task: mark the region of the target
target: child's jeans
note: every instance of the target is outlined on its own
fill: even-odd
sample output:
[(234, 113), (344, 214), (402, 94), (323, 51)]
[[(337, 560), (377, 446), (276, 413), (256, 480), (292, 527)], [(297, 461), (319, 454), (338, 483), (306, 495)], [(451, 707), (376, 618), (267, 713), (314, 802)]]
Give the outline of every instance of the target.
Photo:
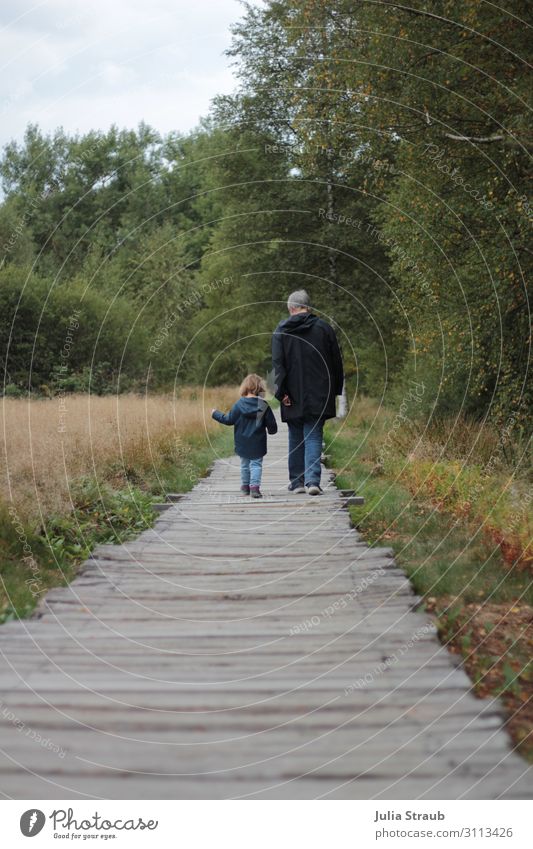
[(251, 459), (240, 457), (241, 467), (241, 485), (255, 487), (259, 487), (261, 483), (262, 469), (263, 458)]

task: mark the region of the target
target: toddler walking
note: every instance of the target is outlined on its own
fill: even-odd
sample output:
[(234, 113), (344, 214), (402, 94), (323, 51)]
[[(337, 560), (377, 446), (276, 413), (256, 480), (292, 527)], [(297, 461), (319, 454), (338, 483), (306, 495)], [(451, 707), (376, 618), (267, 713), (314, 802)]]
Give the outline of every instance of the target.
[(227, 415), (215, 409), (212, 410), (212, 417), (220, 423), (234, 427), (234, 438), (235, 452), (241, 459), (241, 492), (254, 498), (262, 498), (260, 490), (263, 458), (267, 452), (267, 432), (274, 435), (277, 431), (277, 422), (270, 407), (263, 397), (267, 388), (261, 377), (256, 374), (249, 374), (240, 385), (240, 398), (233, 406)]

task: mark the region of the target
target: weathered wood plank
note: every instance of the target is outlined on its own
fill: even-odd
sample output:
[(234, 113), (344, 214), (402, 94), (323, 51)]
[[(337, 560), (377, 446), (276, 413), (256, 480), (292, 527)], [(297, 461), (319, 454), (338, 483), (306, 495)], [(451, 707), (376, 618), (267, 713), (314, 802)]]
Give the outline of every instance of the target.
[(286, 492), (286, 434), (281, 428), (265, 463), (264, 500), (252, 501), (240, 495), (237, 458), (215, 462), (210, 476), (188, 494), (170, 493), (155, 526), (122, 546), (98, 546), (71, 586), (51, 590), (32, 619), (0, 627), (0, 672), (3, 688), (0, 728), (0, 791), (15, 798), (452, 798), (531, 797), (533, 784), (526, 764), (511, 751), (497, 703), (473, 698), (468, 678), (436, 640), (434, 625), (424, 613), (414, 611), (419, 601), (387, 548), (368, 548), (350, 522), (344, 504), (358, 495), (338, 492), (325, 476), (325, 496), (313, 498)]

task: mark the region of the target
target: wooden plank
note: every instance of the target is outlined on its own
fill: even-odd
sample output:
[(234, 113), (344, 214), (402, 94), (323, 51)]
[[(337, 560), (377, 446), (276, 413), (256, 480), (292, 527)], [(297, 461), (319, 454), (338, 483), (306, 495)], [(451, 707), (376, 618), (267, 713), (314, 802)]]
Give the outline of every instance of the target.
[[(346, 506), (362, 499), (352, 491), (337, 491), (324, 470), (325, 494), (318, 497), (289, 494), (286, 487), (287, 434), (284, 429), (271, 441), (264, 474), (264, 499), (252, 501), (239, 495), (239, 465), (236, 458), (215, 462), (210, 476), (188, 493), (169, 493), (155, 526), (122, 546), (98, 545), (72, 585), (51, 590), (32, 619), (0, 627), (0, 674), (4, 687), (0, 725), (0, 790), (13, 798), (391, 798), (525, 798), (532, 792), (531, 772), (510, 748), (497, 703), (474, 698), (467, 676), (438, 642), (434, 625), (425, 613), (413, 610), (419, 602), (388, 548), (369, 548), (350, 524)], [(50, 746), (60, 747), (66, 754), (61, 758)], [(35, 743), (36, 733), (49, 744)]]

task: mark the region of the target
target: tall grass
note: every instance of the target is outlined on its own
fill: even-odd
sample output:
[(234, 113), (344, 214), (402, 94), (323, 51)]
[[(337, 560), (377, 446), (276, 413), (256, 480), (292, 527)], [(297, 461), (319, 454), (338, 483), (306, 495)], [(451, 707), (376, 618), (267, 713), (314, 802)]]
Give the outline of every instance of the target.
[(186, 388), (176, 396), (107, 396), (71, 395), (49, 400), (3, 399), (2, 460), (0, 484), (0, 622), (28, 615), (50, 587), (71, 581), (77, 567), (100, 542), (120, 542), (150, 526), (154, 519), (153, 500), (170, 491), (187, 491), (206, 471), (216, 454), (231, 454), (231, 431), (214, 424), (210, 412), (213, 406), (228, 408), (235, 398), (236, 390), (228, 386), (213, 390)]
[(411, 396), (410, 404), (405, 406), (401, 415), (399, 410), (385, 408), (372, 399), (362, 398), (355, 403), (347, 419), (338, 430), (339, 434), (356, 431), (358, 435), (354, 442), (354, 457), (373, 464), (373, 476), (385, 475), (407, 486), (413, 496), (426, 499), (429, 504), (448, 511), (461, 518), (477, 532), (488, 536), (499, 545), (506, 562), (515, 569), (533, 567), (532, 533), (533, 529), (533, 509), (530, 443), (509, 425), (497, 426), (458, 417), (426, 420), (418, 414), (416, 402)]
[(212, 406), (227, 407), (235, 400), (235, 387), (221, 387), (216, 389), (185, 389), (175, 396), (139, 395), (100, 396), (86, 395), (69, 395), (52, 399), (2, 399), (0, 495), (3, 500), (14, 504), (19, 514), (27, 521), (67, 511), (71, 504), (71, 488), (74, 481), (88, 476), (112, 483), (116, 488), (128, 481), (142, 484), (147, 477), (156, 476), (161, 466), (183, 458), (183, 445), (191, 440), (196, 441), (209, 436), (216, 426), (210, 415)]

